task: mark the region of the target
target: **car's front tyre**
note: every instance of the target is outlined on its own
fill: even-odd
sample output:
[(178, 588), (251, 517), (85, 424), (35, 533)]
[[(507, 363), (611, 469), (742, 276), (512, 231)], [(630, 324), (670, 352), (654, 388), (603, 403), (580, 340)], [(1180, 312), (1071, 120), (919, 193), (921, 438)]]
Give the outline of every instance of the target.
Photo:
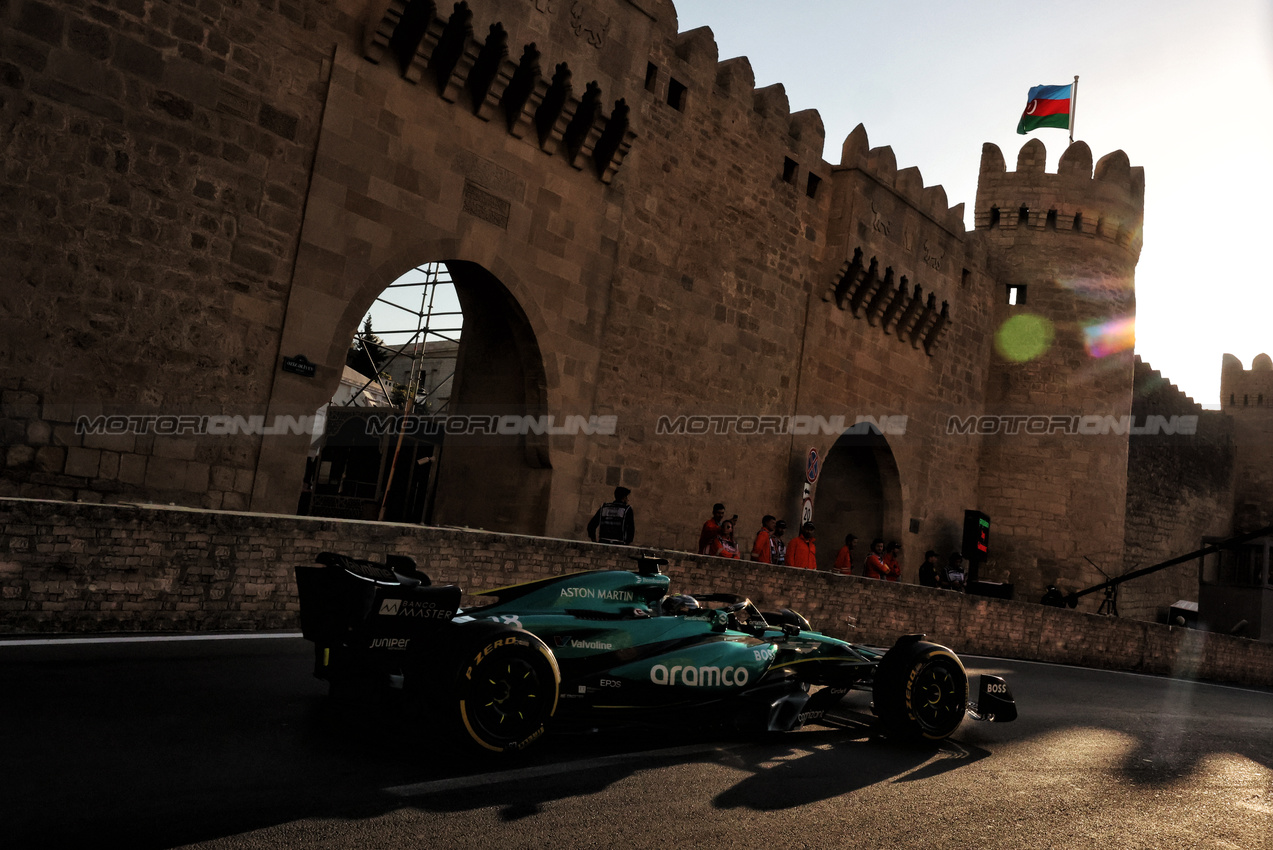
[(879, 662), (874, 679), (874, 710), (887, 735), (895, 739), (907, 741), (940, 741), (952, 735), (963, 721), (967, 705), (968, 681), (963, 665), (953, 651), (943, 646), (918, 640), (918, 636), (909, 636), (898, 641)]

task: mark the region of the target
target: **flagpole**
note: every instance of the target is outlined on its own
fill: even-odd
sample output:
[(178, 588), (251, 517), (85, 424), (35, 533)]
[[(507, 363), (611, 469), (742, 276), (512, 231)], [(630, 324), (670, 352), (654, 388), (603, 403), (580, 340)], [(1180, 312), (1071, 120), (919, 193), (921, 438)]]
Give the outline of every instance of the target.
[(1079, 76), (1075, 74), (1071, 96), (1069, 130), (1069, 143), (1072, 145), (1074, 141), (1074, 126), (1077, 101), (1077, 92)]

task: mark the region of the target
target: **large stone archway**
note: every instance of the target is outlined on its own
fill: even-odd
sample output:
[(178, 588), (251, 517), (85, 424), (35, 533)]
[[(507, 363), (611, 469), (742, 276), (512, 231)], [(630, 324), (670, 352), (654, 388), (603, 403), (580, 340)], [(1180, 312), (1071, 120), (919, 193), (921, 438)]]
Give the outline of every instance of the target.
[[(279, 370), (272, 382), (269, 413), (293, 416), (320, 407), (337, 385), (349, 340), (376, 297), (404, 272), (424, 261), (445, 262), (455, 277), (467, 323), (459, 356), (454, 413), (559, 417), (594, 414), (605, 324), (619, 241), (621, 201), (595, 173), (549, 157), (509, 159), (500, 148), (507, 131), (479, 122), (458, 133), (449, 118), (449, 103), (402, 82), (396, 70), (338, 50), (317, 147), (315, 169), (281, 333), (280, 359), (303, 356), (315, 366), (313, 378)], [(434, 522), (537, 534), (572, 534), (576, 529), (581, 477), (588, 471), (589, 441), (530, 432), (500, 441), (449, 440), (442, 454)], [(291, 511), (304, 476), (303, 439), (273, 439), (256, 467), (253, 510)], [(386, 111), (403, 117), (395, 133), (387, 134), (377, 126)], [(567, 494), (554, 502), (549, 491)]]

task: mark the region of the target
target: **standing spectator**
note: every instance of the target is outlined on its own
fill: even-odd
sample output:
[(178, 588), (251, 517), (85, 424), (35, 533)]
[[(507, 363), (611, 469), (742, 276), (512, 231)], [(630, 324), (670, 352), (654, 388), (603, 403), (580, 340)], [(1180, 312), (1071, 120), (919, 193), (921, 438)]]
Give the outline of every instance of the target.
[(946, 571), (938, 565), (939, 556), (935, 551), (930, 549), (925, 554), (924, 561), (919, 568), (919, 583), (923, 586), (935, 588), (939, 586), (943, 586), (946, 581)]
[(961, 553), (957, 551), (951, 554), (948, 567), (945, 572), (946, 582), (941, 586), (958, 592), (964, 592), (966, 588), (965, 560)]
[(735, 559), (740, 559), (739, 550), (734, 540), (733, 531), (735, 522), (731, 519), (722, 521), (720, 531), (716, 539), (709, 544), (709, 554), (716, 557)]
[(890, 575), (890, 567), (884, 562), (885, 552), (885, 544), (883, 538), (875, 538), (872, 542), (870, 551), (867, 556), (864, 569), (864, 575), (869, 578), (884, 580)]
[(902, 544), (896, 541), (892, 541), (888, 545), (885, 550), (883, 561), (890, 571), (887, 577), (887, 581), (896, 582), (900, 581)]
[(697, 550), (699, 554), (709, 554), (710, 546), (720, 533), (721, 523), (724, 519), (725, 507), (723, 503), (716, 503), (712, 510), (712, 517), (704, 523), (700, 533)]
[(771, 515), (765, 515), (762, 519), (762, 526), (755, 536), (751, 557), (753, 561), (763, 563), (771, 563), (772, 551), (771, 541), (777, 518)]
[(844, 544), (837, 554), (833, 569), (834, 572), (840, 575), (852, 575), (852, 550), (857, 537), (851, 533), (846, 535)]
[(791, 542), (787, 550), (785, 563), (789, 566), (814, 570), (817, 570), (816, 555), (816, 540), (814, 536), (815, 527), (812, 522), (805, 522), (801, 527), (800, 535)]
[(629, 488), (619, 486), (614, 489), (614, 500), (603, 504), (588, 523), (587, 530), (590, 539), (595, 542), (624, 545), (631, 545), (634, 538), (634, 510), (628, 503), (628, 498), (631, 492)]
[(787, 545), (783, 538), (787, 524), (784, 520), (778, 520), (770, 537), (771, 554), (769, 563), (782, 565), (785, 564)]

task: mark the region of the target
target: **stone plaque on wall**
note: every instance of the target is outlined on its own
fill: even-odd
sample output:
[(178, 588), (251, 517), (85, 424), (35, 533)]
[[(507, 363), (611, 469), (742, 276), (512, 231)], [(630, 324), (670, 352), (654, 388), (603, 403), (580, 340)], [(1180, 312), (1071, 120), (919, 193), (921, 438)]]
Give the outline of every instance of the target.
[(511, 207), (509, 202), (490, 193), (470, 181), (466, 180), (463, 191), (463, 211), (501, 228), (507, 228)]

